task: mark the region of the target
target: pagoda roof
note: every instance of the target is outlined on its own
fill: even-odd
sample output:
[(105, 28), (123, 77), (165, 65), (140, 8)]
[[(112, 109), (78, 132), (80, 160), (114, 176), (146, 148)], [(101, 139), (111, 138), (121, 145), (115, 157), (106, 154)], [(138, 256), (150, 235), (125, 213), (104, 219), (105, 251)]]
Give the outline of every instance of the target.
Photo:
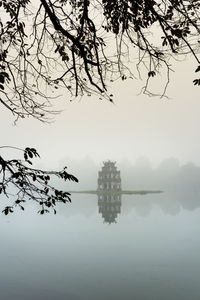
[(111, 165), (115, 165), (116, 163), (116, 161), (112, 161), (108, 160), (109, 161), (105, 161), (103, 162), (104, 166)]

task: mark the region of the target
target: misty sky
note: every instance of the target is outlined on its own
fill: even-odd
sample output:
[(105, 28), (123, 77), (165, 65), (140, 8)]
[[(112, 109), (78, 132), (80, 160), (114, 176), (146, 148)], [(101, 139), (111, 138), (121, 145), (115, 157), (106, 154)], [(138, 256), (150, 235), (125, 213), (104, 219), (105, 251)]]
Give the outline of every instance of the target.
[[(200, 120), (199, 116), (200, 108), (199, 87), (193, 86), (192, 80), (197, 77), (194, 71), (196, 66), (189, 61), (183, 62), (174, 67), (175, 71), (171, 76), (171, 81), (167, 93), (170, 99), (162, 99), (138, 94), (144, 83), (140, 80), (128, 80), (124, 82), (119, 81), (111, 86), (111, 91), (114, 95), (114, 105), (105, 100), (100, 101), (93, 97), (80, 99), (70, 102), (64, 94), (63, 101), (59, 100), (59, 107), (63, 107), (63, 112), (55, 117), (54, 123), (47, 125), (31, 119), (19, 120), (16, 127), (13, 123), (14, 119), (10, 113), (1, 107), (1, 145), (11, 145), (19, 147), (31, 146), (37, 148), (42, 157), (41, 163), (55, 166), (66, 158), (79, 159), (90, 157), (96, 162), (108, 159), (120, 160), (126, 158), (133, 162), (139, 157), (146, 156), (155, 164), (168, 157), (176, 157), (183, 163), (190, 161), (200, 165), (200, 148), (199, 137)], [(165, 75), (155, 78), (154, 90), (162, 90)]]

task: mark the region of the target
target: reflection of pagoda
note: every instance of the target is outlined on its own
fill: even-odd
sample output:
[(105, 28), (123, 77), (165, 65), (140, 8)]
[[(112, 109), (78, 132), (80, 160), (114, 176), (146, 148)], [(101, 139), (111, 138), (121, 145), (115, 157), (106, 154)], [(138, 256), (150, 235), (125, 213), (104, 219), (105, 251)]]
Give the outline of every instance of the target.
[(115, 165), (117, 163), (109, 161), (108, 162), (104, 162), (104, 164), (101, 171), (98, 172), (98, 191), (121, 191), (121, 184), (120, 171), (118, 171)]
[(102, 216), (104, 220), (105, 223), (109, 223), (109, 224), (113, 223), (117, 223), (116, 222), (117, 215), (121, 213), (121, 194), (113, 193), (107, 194), (99, 193), (98, 196), (98, 201), (99, 213), (103, 215)]
[(107, 161), (106, 163), (105, 161), (101, 171), (98, 172), (98, 201), (99, 213), (101, 213), (103, 218), (106, 223), (116, 223), (116, 219), (118, 214), (120, 214), (121, 210), (121, 184), (120, 171), (118, 171), (115, 165), (115, 162)]

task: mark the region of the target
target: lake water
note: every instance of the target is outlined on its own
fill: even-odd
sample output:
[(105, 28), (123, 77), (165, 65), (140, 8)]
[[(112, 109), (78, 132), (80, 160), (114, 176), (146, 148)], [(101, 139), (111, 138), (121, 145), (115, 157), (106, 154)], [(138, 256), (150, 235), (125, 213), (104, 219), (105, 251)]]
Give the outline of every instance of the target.
[(60, 206), (57, 215), (50, 214), (40, 217), (30, 205), (25, 211), (7, 216), (1, 215), (0, 224), (0, 236), (1, 240), (0, 253), (0, 300), (18, 299), (57, 300), (65, 299), (74, 300), (98, 300), (103, 299), (114, 300), (148, 300), (200, 300), (200, 196), (195, 193), (181, 194), (165, 192), (161, 194), (123, 196), (118, 202), (116, 207), (103, 199), (98, 200), (96, 195), (86, 195), (74, 194), (72, 204)]

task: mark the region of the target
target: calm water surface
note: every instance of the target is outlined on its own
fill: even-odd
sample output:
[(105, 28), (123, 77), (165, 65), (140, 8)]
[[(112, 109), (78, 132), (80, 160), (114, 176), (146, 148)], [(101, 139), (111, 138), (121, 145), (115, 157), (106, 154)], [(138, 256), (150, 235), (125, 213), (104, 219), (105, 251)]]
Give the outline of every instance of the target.
[(108, 199), (99, 199), (94, 195), (73, 195), (73, 202), (59, 208), (57, 216), (51, 215), (41, 216), (32, 211), (33, 207), (26, 208), (26, 212), (9, 216), (0, 216), (0, 236), (1, 240), (0, 255), (0, 300), (18, 299), (57, 300), (65, 299), (74, 300), (96, 300), (104, 299), (113, 300), (143, 299), (154, 300), (200, 300), (200, 196), (194, 193), (187, 194), (165, 193), (161, 194), (138, 196), (126, 196), (113, 202)]

